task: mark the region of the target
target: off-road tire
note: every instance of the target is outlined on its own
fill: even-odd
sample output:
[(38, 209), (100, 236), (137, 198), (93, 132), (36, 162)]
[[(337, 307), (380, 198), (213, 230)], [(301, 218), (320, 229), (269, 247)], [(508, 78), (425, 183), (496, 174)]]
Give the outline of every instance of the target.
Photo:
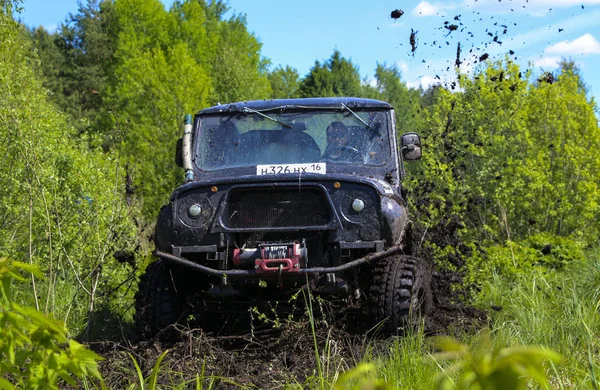
[(399, 255), (389, 257), (376, 263), (374, 267), (369, 292), (371, 314), (376, 324), (381, 324), (380, 330), (383, 334), (390, 335), (400, 334), (409, 328), (417, 326), (421, 323), (432, 303), (432, 298), (429, 272), (423, 261), (411, 256)]
[(168, 264), (161, 260), (158, 260), (148, 266), (144, 274), (140, 279), (138, 291), (135, 297), (135, 305), (136, 311), (135, 322), (138, 333), (145, 338), (149, 338), (154, 336), (167, 326), (181, 321), (185, 302), (184, 286), (181, 269)]

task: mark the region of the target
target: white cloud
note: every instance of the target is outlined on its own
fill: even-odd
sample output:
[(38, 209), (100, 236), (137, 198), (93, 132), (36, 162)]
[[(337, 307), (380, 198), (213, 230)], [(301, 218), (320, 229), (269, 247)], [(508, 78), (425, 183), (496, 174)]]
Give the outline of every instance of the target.
[(572, 41), (563, 41), (550, 46), (545, 49), (545, 53), (552, 54), (574, 55), (579, 54), (600, 54), (600, 43), (595, 37), (588, 33), (587, 33)]
[(57, 32), (58, 26), (57, 24), (49, 24), (51, 25), (46, 25), (42, 26), (44, 29), (50, 33), (52, 33)]
[(440, 12), (440, 11), (439, 7), (435, 6), (432, 4), (426, 1), (422, 1), (415, 7), (416, 8), (412, 11), (413, 15), (422, 16), (434, 16)]
[(527, 5), (535, 7), (552, 7), (561, 8), (575, 6), (579, 7), (582, 5), (589, 5), (600, 4), (600, 0), (528, 0), (524, 2)]
[(553, 70), (559, 68), (559, 64), (562, 58), (553, 56), (551, 57), (544, 57), (533, 61), (533, 65), (541, 68), (546, 71)]
[(482, 10), (491, 13), (508, 13), (516, 12), (528, 14), (532, 16), (546, 16), (554, 10), (559, 8), (578, 7), (589, 5), (595, 5), (600, 4), (600, 0), (515, 0), (502, 2), (497, 0), (463, 0), (463, 5), (469, 8)]
[(401, 72), (403, 79), (408, 72), (408, 69), (409, 71), (408, 64), (404, 61), (401, 60), (396, 62), (396, 65)]
[(391, 28), (398, 28), (405, 27), (405, 23), (394, 21), (388, 26)]
[(409, 88), (417, 88), (421, 87), (424, 89), (426, 89), (433, 85), (438, 85), (442, 83), (442, 81), (438, 79), (433, 76), (427, 75), (418, 78), (417, 80), (409, 81), (406, 83)]
[(467, 55), (462, 61), (460, 68), (461, 73), (463, 73), (470, 74), (478, 63), (479, 63), (479, 58), (481, 54), (482, 53), (476, 52), (472, 53), (469, 54), (471, 55)]
[(377, 81), (375, 78), (371, 78), (368, 76), (361, 80), (361, 85), (363, 86), (367, 86), (376, 87), (377, 85)]
[[(520, 50), (530, 47), (536, 47), (543, 44), (548, 41), (549, 27), (545, 26), (525, 33), (519, 34), (510, 39), (510, 48), (516, 51), (520, 55), (524, 55)], [(596, 28), (600, 19), (600, 9), (596, 9), (573, 17), (569, 17), (556, 22), (554, 24), (570, 32)], [(498, 46), (497, 52), (500, 52), (500, 46)], [(495, 51), (493, 48), (491, 51)]]
[[(421, 88), (426, 89), (433, 85), (444, 85), (450, 88), (450, 84), (457, 79), (454, 68), (454, 58), (440, 55), (424, 63), (420, 62), (415, 63), (407, 61), (407, 67), (405, 71), (402, 64), (403, 60), (396, 61), (397, 66), (403, 71), (402, 80), (405, 80), (408, 87), (413, 88)], [(462, 69), (465, 64), (463, 64)]]
[(439, 4), (433, 4), (426, 1), (422, 1), (412, 10), (412, 15), (417, 16), (425, 17), (426, 16), (432, 16), (443, 15), (447, 10), (451, 10), (456, 8), (456, 6), (452, 4), (443, 3)]

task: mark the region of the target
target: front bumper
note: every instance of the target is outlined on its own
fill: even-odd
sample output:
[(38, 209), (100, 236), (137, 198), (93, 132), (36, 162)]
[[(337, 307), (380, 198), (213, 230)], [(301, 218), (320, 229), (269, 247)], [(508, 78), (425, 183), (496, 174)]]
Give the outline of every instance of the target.
[[(207, 274), (220, 277), (224, 276), (231, 277), (255, 277), (259, 278), (265, 275), (265, 270), (245, 270), (239, 269), (219, 270), (201, 265), (188, 260), (182, 257), (159, 251), (155, 251), (153, 255), (165, 261), (176, 264)], [(370, 253), (363, 257), (338, 266), (328, 267), (312, 267), (295, 269), (294, 274), (321, 274), (342, 272), (365, 264), (375, 262), (393, 255), (401, 253), (403, 250), (401, 245), (395, 245), (386, 250)], [(272, 273), (278, 273), (279, 269), (274, 269)]]

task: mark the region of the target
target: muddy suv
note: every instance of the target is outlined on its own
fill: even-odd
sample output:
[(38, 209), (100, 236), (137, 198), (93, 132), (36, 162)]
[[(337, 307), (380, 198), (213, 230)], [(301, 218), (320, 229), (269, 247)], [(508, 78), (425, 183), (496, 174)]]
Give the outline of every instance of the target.
[(186, 117), (184, 136), (178, 143), (177, 163), (185, 169), (185, 183), (177, 188), (159, 214), (155, 233), (157, 261), (149, 265), (140, 282), (136, 303), (137, 328), (145, 335), (153, 335), (169, 324), (200, 317), (212, 318), (215, 313), (247, 311), (242, 304), (274, 299), (308, 285), (314, 294), (329, 294), (368, 304), (371, 312), (370, 322), (382, 324), (383, 332), (396, 333), (416, 314), (422, 313), (430, 298), (427, 273), (417, 258), (410, 256), (407, 207), (401, 189), (403, 162), (421, 158), (420, 138), (414, 132), (400, 136), (401, 146), (397, 147), (394, 112), (389, 104), (381, 101), (355, 98), (311, 98), (241, 102), (215, 106)]

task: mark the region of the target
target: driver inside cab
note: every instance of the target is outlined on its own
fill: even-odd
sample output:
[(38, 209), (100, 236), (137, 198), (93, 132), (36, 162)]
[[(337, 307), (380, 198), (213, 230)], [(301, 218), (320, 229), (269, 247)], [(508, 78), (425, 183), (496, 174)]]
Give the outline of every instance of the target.
[(322, 157), (323, 160), (332, 161), (355, 162), (362, 162), (362, 158), (356, 144), (351, 143), (354, 137), (352, 131), (345, 125), (338, 121), (334, 121), (326, 128), (327, 146)]

